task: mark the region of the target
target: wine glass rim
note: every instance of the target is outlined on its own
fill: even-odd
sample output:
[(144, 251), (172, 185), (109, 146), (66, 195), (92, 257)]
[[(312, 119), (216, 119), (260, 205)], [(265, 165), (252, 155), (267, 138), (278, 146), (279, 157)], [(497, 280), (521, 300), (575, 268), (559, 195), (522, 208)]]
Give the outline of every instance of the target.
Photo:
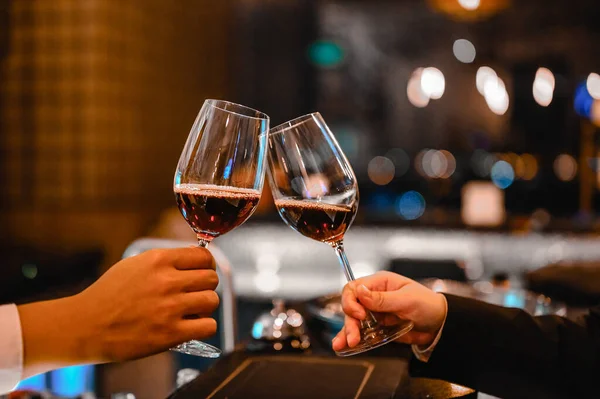
[(312, 119), (316, 117), (322, 119), (322, 118), (319, 112), (311, 112), (313, 113), (306, 114), (285, 122), (274, 127), (270, 131), (270, 135), (282, 133), (288, 130), (305, 123)]
[[(247, 106), (232, 102), (224, 100), (214, 99), (206, 99), (205, 102), (209, 105), (222, 111), (229, 113), (246, 118), (250, 119), (261, 120), (269, 120), (270, 118), (267, 114), (263, 112)], [(240, 109), (254, 113), (259, 116), (252, 116), (248, 115), (228, 109), (222, 106), (220, 105), (231, 105), (240, 108)]]

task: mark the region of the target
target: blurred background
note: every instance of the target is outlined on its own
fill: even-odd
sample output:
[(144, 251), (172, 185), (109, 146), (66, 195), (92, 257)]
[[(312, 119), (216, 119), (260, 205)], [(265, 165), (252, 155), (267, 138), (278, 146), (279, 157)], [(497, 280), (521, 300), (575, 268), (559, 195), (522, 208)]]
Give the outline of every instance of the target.
[[(519, 284), (520, 273), (562, 261), (600, 260), (595, 238), (600, 231), (600, 135), (600, 8), (595, 0), (197, 0), (165, 1), (70, 0), (36, 1), (0, 0), (0, 234), (1, 238), (0, 302), (24, 302), (78, 292), (119, 259), (133, 240), (145, 236), (193, 240), (193, 235), (177, 211), (172, 190), (173, 173), (188, 132), (205, 98), (227, 99), (269, 113), (272, 126), (313, 111), (321, 112), (352, 164), (359, 180), (361, 199), (359, 213), (347, 242), (349, 256), (360, 276), (384, 268), (401, 271), (406, 258), (418, 262), (452, 262), (465, 272), (468, 281), (502, 276)], [(238, 296), (252, 303), (278, 298), (304, 299), (340, 289), (343, 278), (328, 249), (292, 233), (278, 218), (267, 186), (257, 212), (245, 226), (215, 242), (231, 260)], [(302, 268), (311, 258), (315, 265), (326, 263), (325, 286)], [(112, 393), (125, 383), (107, 372), (102, 380)], [(275, 255), (272, 240), (287, 240)], [(258, 266), (266, 262), (275, 265), (266, 271)], [(169, 376), (163, 378), (166, 390), (173, 379)], [(241, 335), (249, 331), (242, 322)]]

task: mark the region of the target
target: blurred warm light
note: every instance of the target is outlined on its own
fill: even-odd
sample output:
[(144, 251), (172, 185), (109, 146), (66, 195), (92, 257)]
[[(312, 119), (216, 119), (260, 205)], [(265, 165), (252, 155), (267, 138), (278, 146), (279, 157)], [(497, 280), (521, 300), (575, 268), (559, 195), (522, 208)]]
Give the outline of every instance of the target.
[(520, 158), (517, 154), (513, 152), (510, 152), (505, 155), (504, 159), (514, 168), (517, 163), (518, 163)]
[(509, 105), (509, 98), (503, 80), (497, 76), (486, 79), (483, 89), (484, 97), (491, 111), (498, 115), (504, 115), (508, 109)]
[(385, 185), (391, 182), (395, 175), (395, 167), (393, 162), (389, 159), (385, 157), (381, 156), (376, 156), (370, 161), (368, 165), (367, 170), (368, 175), (372, 182), (378, 185)]
[(496, 80), (497, 76), (495, 71), (491, 68), (486, 66), (481, 66), (478, 70), (476, 74), (476, 83), (477, 89), (481, 95), (484, 95), (484, 87), (487, 80), (491, 78)]
[(523, 178), (523, 177), (525, 173), (525, 163), (522, 157), (521, 157), (517, 155), (517, 159), (516, 157), (514, 164), (512, 164), (513, 166), (516, 178)]
[(499, 161), (494, 164), (490, 173), (492, 182), (500, 189), (505, 189), (509, 187), (514, 181), (514, 170), (512, 166), (508, 162), (504, 161)]
[(426, 154), (431, 150), (427, 149), (423, 149), (415, 156), (414, 163), (415, 169), (418, 174), (423, 177), (427, 177), (427, 173), (425, 171), (423, 167), (423, 162)]
[(578, 167), (577, 162), (574, 157), (568, 154), (561, 154), (557, 156), (553, 164), (554, 171), (559, 180), (567, 182), (572, 180), (576, 177)]
[(511, 0), (427, 0), (431, 7), (446, 14), (455, 20), (464, 21), (474, 21), (489, 17), (508, 6)]
[(425, 176), (431, 178), (449, 178), (456, 171), (456, 161), (454, 156), (447, 150), (426, 150), (419, 159), (421, 163), (421, 168)]
[(600, 169), (598, 166), (598, 162), (600, 159), (600, 152), (597, 152), (596, 155), (596, 163), (594, 166), (596, 170), (596, 181), (597, 189), (600, 189)]
[(596, 73), (590, 73), (586, 81), (586, 86), (589, 93), (594, 99), (599, 100), (600, 100), (600, 76)]
[(448, 161), (444, 154), (440, 151), (433, 151), (432, 154), (430, 164), (431, 173), (430, 177), (439, 178), (445, 175), (447, 171), (448, 167)]
[(410, 159), (408, 155), (405, 151), (400, 148), (393, 148), (386, 153), (385, 157), (391, 160), (395, 167), (395, 176), (400, 177), (407, 173), (410, 167)]
[(533, 91), (533, 96), (536, 102), (540, 105), (546, 107), (552, 102), (555, 85), (555, 78), (553, 74), (549, 69), (545, 68), (539, 68), (536, 73), (535, 79), (534, 79), (532, 91)]
[(444, 93), (445, 89), (445, 79), (443, 73), (438, 69), (434, 67), (428, 67), (423, 70), (421, 76), (420, 83), (422, 92), (430, 98), (433, 99), (438, 99), (442, 97)]
[(421, 84), (421, 79), (423, 68), (419, 68), (414, 71), (409, 80), (407, 87), (407, 96), (409, 100), (412, 105), (418, 108), (424, 108), (429, 104), (430, 98), (428, 95), (423, 92)]
[(490, 182), (472, 181), (465, 184), (462, 189), (461, 217), (465, 224), (471, 226), (486, 226), (491, 227), (501, 225), (504, 221), (506, 216), (505, 212), (504, 197), (504, 192)]
[(592, 123), (599, 127), (600, 127), (600, 100), (594, 100), (591, 106), (590, 115), (589, 117)]
[(459, 39), (454, 42), (453, 47), (453, 53), (456, 58), (461, 62), (466, 63), (472, 63), (476, 56), (476, 50), (473, 44), (469, 40), (463, 39)]
[(458, 2), (464, 9), (469, 10), (476, 10), (480, 5), (480, 0), (458, 0)]
[(440, 177), (444, 178), (448, 178), (452, 176), (454, 173), (456, 169), (456, 160), (452, 153), (446, 150), (442, 150), (440, 151), (439, 151), (445, 158), (447, 162), (447, 166), (445, 171)]
[(408, 191), (401, 195), (398, 199), (396, 206), (398, 214), (405, 220), (415, 220), (422, 216), (424, 212), (426, 207), (426, 203), (424, 198), (419, 192), (415, 191)]
[(433, 160), (434, 154), (438, 151), (429, 149), (424, 152), (421, 163), (421, 167), (426, 177), (432, 178), (435, 177), (435, 173), (433, 169)]
[(520, 159), (524, 167), (524, 171), (520, 177), (524, 180), (530, 180), (534, 179), (538, 172), (539, 167), (538, 166), (538, 162), (536, 158), (532, 155), (527, 153), (521, 155)]

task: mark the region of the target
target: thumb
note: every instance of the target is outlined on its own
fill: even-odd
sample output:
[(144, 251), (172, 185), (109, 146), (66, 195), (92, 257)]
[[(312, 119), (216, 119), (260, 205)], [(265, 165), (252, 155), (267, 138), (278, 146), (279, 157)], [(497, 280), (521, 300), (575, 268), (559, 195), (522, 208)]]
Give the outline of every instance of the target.
[(357, 298), (362, 305), (370, 310), (378, 312), (394, 312), (398, 310), (396, 302), (393, 297), (393, 292), (371, 291), (364, 285), (360, 285), (357, 289)]

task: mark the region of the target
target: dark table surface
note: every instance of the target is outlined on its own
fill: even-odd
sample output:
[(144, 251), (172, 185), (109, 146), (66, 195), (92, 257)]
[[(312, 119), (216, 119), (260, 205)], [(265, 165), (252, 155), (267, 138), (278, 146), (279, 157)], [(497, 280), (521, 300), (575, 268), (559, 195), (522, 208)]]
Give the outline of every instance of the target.
[(260, 341), (249, 341), (239, 346), (237, 350), (224, 356), (204, 374), (175, 391), (168, 399), (206, 398), (219, 399), (258, 398), (286, 398), (293, 399), (310, 397), (314, 399), (325, 398), (329, 399), (354, 398), (360, 399), (399, 398), (417, 399), (426, 398), (477, 398), (477, 393), (471, 389), (443, 381), (424, 378), (414, 378), (409, 375), (409, 366), (411, 355), (410, 349), (407, 345), (390, 344), (363, 354), (346, 358), (337, 357), (322, 340), (312, 338), (310, 351), (277, 351), (272, 348), (272, 344)]

